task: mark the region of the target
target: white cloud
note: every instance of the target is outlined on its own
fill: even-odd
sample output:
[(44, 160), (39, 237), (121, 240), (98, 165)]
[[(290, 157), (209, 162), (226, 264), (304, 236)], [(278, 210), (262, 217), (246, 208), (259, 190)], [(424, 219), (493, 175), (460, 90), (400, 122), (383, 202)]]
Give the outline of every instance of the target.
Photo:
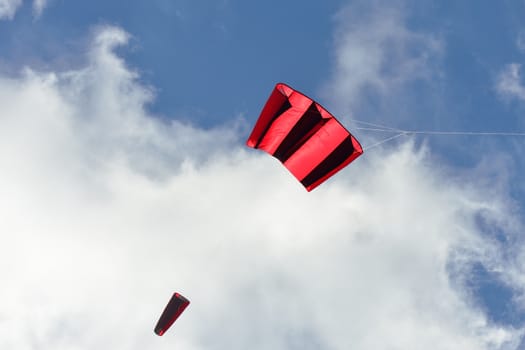
[(407, 28), (406, 21), (406, 8), (401, 1), (394, 2), (376, 1), (358, 1), (342, 9), (335, 18), (338, 29), (335, 34), (336, 55), (335, 70), (330, 85), (329, 96), (335, 96), (334, 103), (343, 104), (342, 108), (347, 112), (354, 110), (365, 91), (370, 89), (383, 95), (392, 95), (392, 91), (399, 90), (404, 83), (419, 79), (426, 79), (435, 75), (432, 67), (442, 50), (442, 43), (438, 38), (427, 34), (417, 33)]
[[(525, 100), (525, 87), (523, 83), (522, 72), (522, 64), (514, 62), (504, 66), (499, 73), (496, 80), (496, 90), (502, 97), (509, 98), (514, 98), (520, 100)], [(523, 51), (525, 50), (525, 31), (520, 31), (517, 37), (516, 44), (518, 50)]]
[[(476, 217), (510, 219), (503, 196), (486, 196), (491, 187), (450, 179), (445, 169), (438, 167), (426, 149), (416, 149), (410, 142), (390, 151), (378, 150), (363, 157), (311, 194), (306, 192), (272, 157), (242, 147), (236, 128), (204, 130), (181, 123), (162, 121), (150, 115), (144, 106), (153, 99), (152, 91), (138, 82), (138, 77), (112, 49), (127, 42), (129, 36), (119, 28), (105, 27), (97, 30), (86, 66), (74, 71), (41, 73), (27, 70), (18, 78), (0, 77), (0, 213), (0, 280), (0, 348), (37, 349), (189, 349), (299, 349), (516, 349), (521, 332), (508, 327), (491, 324), (479, 307), (472, 303), (463, 285), (450, 283), (449, 269), (461, 275), (473, 260), (501, 260), (476, 226)], [(165, 337), (156, 337), (151, 330), (172, 290), (178, 290), (193, 302)]]
[(498, 92), (502, 95), (506, 97), (512, 98), (516, 98), (520, 100), (525, 100), (525, 88), (522, 83), (521, 72), (521, 65), (517, 63), (513, 63), (507, 65), (500, 73), (498, 77), (497, 82), (496, 88)]
[(48, 1), (46, 0), (33, 0), (33, 6), (32, 4), (33, 9), (33, 13), (35, 17), (39, 17), (41, 16), (43, 11), (48, 4)]
[(22, 3), (22, 0), (0, 0), (0, 20), (5, 19), (9, 19), (9, 20), (13, 18), (18, 8)]
[[(19, 7), (23, 4), (23, 0), (0, 0), (0, 20), (5, 19), (9, 20), (13, 19)], [(33, 0), (32, 7), (33, 13), (35, 17), (40, 17), (43, 11), (48, 4), (48, 0)]]

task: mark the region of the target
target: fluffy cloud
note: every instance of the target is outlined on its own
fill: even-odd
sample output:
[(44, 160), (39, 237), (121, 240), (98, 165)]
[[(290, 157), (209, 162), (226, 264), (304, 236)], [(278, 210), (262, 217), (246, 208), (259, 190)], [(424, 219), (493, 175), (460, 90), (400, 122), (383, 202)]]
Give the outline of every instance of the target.
[[(436, 164), (427, 149), (418, 149), (410, 142), (390, 150), (377, 149), (310, 194), (305, 191), (272, 157), (244, 148), (239, 139), (241, 126), (207, 130), (150, 115), (146, 108), (154, 96), (150, 89), (140, 84), (137, 76), (113, 50), (128, 41), (128, 34), (114, 27), (99, 28), (93, 40), (87, 65), (68, 72), (36, 72), (28, 69), (16, 78), (0, 77), (0, 199), (0, 280), (0, 347), (22, 349), (171, 349), (174, 345), (181, 349), (359, 349), (517, 349), (521, 333), (509, 326), (493, 324), (473, 301), (461, 280), (468, 279), (469, 267), (474, 261), (492, 261), (494, 266), (507, 267), (477, 224), (480, 217), (497, 227), (494, 216), (507, 223), (508, 201), (502, 196), (487, 197), (491, 187), (474, 181), (469, 187)], [(151, 330), (164, 304), (176, 289), (193, 302), (165, 337), (156, 337)]]
[(18, 8), (22, 3), (22, 0), (0, 0), (0, 20), (5, 19), (12, 19), (14, 16)]

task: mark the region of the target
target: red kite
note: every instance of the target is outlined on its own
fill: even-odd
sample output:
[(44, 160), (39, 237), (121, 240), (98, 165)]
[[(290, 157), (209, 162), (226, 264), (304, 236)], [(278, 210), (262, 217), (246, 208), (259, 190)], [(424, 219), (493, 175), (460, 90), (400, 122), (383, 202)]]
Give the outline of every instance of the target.
[(157, 335), (162, 336), (176, 320), (189, 304), (189, 300), (184, 297), (178, 293), (174, 293), (164, 310), (154, 330)]
[(249, 147), (263, 150), (278, 159), (304, 186), (309, 191), (314, 189), (363, 153), (361, 145), (330, 113), (319, 104), (303, 94), (282, 83), (278, 83), (271, 94), (262, 111), (247, 142)]

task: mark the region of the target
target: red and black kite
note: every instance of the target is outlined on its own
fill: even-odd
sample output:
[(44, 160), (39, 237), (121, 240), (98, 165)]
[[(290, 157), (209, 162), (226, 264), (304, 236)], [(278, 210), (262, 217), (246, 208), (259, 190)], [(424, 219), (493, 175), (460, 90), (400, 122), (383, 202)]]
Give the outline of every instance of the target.
[(278, 159), (303, 185), (309, 192), (354, 160), (363, 153), (361, 145), (330, 113), (319, 104), (303, 94), (282, 83), (278, 83), (271, 94), (262, 111), (247, 142), (249, 147), (263, 150)]
[(184, 297), (178, 293), (174, 293), (164, 310), (154, 330), (157, 335), (162, 336), (169, 328), (175, 321), (190, 303), (189, 300)]

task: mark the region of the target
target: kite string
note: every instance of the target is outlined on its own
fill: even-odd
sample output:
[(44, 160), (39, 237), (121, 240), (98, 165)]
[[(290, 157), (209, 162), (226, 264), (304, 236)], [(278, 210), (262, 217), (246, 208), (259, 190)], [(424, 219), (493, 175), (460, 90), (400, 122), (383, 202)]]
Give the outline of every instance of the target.
[(475, 136), (525, 136), (525, 132), (484, 132), (462, 131), (442, 131), (420, 130), (406, 130), (394, 128), (378, 124), (356, 120), (355, 119), (351, 121), (361, 124), (366, 125), (373, 127), (356, 127), (353, 129), (359, 130), (383, 132), (398, 132), (397, 134), (380, 141), (365, 148), (362, 150), (368, 150), (376, 147), (387, 142), (395, 139), (399, 137), (413, 134), (426, 135), (452, 135)]
[(366, 151), (376, 147), (387, 142), (397, 138), (401, 136), (407, 135), (407, 133), (403, 132), (387, 138), (381, 141), (371, 145), (363, 148), (363, 151), (367, 150)]
[[(379, 129), (382, 131), (390, 131), (401, 132), (406, 131), (400, 129), (394, 128), (379, 124), (352, 119), (352, 121), (356, 123), (374, 127), (375, 128)], [(366, 128), (361, 128), (364, 129)]]
[(388, 133), (396, 132), (400, 132), (403, 130), (394, 130), (378, 128), (359, 127), (358, 127), (354, 127), (351, 129), (356, 130), (372, 131), (385, 132), (390, 132)]
[(482, 132), (460, 131), (430, 131), (404, 130), (408, 134), (414, 134), (437, 135), (456, 135), (477, 136), (525, 136), (525, 132)]
[(361, 130), (371, 131), (390, 132), (396, 132), (408, 134), (414, 134), (437, 135), (459, 135), (486, 136), (525, 136), (525, 132), (485, 132), (463, 131), (443, 131), (421, 130), (409, 130), (394, 128), (387, 126), (379, 124), (362, 121), (353, 119), (352, 122), (365, 125), (371, 126), (374, 128), (362, 127), (357, 127), (354, 129)]

